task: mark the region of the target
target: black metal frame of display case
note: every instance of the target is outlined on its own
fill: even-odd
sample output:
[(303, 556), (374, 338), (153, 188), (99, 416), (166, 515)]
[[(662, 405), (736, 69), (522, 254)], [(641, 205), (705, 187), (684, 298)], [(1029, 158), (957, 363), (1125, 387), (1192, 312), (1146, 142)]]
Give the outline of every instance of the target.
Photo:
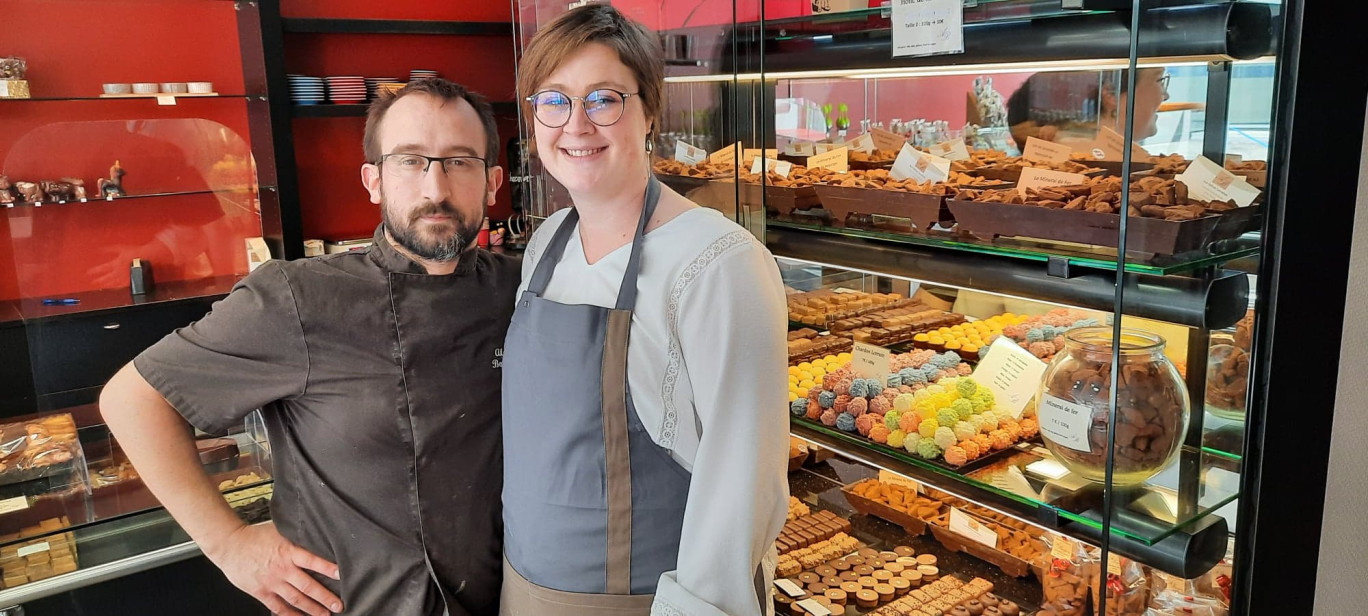
[(1277, 72), (1268, 193), (1269, 204), (1280, 204), (1266, 220), (1252, 358), (1250, 417), (1258, 418), (1247, 430), (1241, 505), (1236, 526), (1236, 560), (1232, 614), (1310, 614), (1314, 603), (1341, 343), (1368, 88), (1368, 71), (1348, 69), (1361, 55), (1362, 40), (1347, 34), (1343, 7), (1331, 3), (1288, 0), (1284, 13), (1283, 40)]

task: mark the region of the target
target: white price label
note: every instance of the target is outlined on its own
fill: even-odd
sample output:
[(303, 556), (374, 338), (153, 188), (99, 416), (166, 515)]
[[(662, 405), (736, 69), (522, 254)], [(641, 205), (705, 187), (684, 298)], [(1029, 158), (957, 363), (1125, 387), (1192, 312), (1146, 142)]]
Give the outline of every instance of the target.
[(159, 106), (173, 106), (177, 105), (177, 97), (173, 95), (157, 95), (156, 99)]
[(951, 161), (917, 150), (909, 144), (904, 143), (889, 175), (894, 180), (912, 179), (918, 182), (938, 182), (948, 180)]
[(964, 160), (970, 160), (970, 155), (963, 139), (956, 139), (936, 144), (930, 148), (932, 153), (943, 158), (953, 161)]
[[(1097, 160), (1122, 161), (1125, 150), (1125, 137), (1109, 127), (1102, 127), (1097, 134), (1092, 154)], [(1133, 142), (1131, 146), (1131, 157), (1133, 161), (1146, 162), (1150, 160), (1150, 155), (1144, 148)], [(1102, 157), (1097, 157), (1100, 151)]]
[(1176, 178), (1186, 185), (1191, 198), (1206, 201), (1225, 201), (1234, 200), (1239, 207), (1247, 207), (1261, 194), (1259, 190), (1251, 185), (1243, 178), (1232, 173), (1202, 155), (1191, 162), (1187, 170)]
[(813, 142), (794, 142), (787, 145), (784, 152), (786, 155), (799, 156), (803, 157), (812, 156), (818, 153)]
[(48, 542), (44, 541), (36, 544), (20, 547), (17, 551), (17, 555), (20, 559), (36, 553), (45, 552), (50, 550), (50, 546)]
[(733, 144), (727, 147), (711, 153), (708, 157), (709, 162), (720, 165), (730, 163), (734, 163), (736, 158), (736, 154), (739, 144)]
[(1085, 175), (1031, 167), (1023, 167), (1018, 182), (1017, 191), (1025, 197), (1029, 189), (1038, 189), (1045, 187), (1079, 185), (1088, 181)]
[(877, 149), (889, 152), (900, 152), (906, 140), (902, 135), (883, 129), (875, 127), (868, 134)]
[[(783, 177), (787, 178), (792, 168), (792, 163), (767, 158), (763, 160), (763, 172), (773, 172)], [(762, 173), (762, 158), (756, 157), (751, 167), (750, 174), (758, 174)]]
[(893, 0), (891, 19), (892, 23), (892, 57), (900, 57), (960, 53), (964, 52), (963, 0)]
[(774, 580), (774, 585), (790, 597), (801, 597), (807, 594), (804, 589), (790, 579), (781, 578)]
[(1059, 144), (1032, 137), (1027, 137), (1025, 147), (1023, 151), (1023, 158), (1030, 161), (1056, 163), (1068, 161), (1072, 153), (1072, 148), (1066, 145)]
[(848, 148), (841, 147), (825, 153), (808, 157), (806, 160), (806, 165), (809, 169), (820, 168), (825, 168), (838, 173), (845, 173), (849, 171), (848, 162)]
[(949, 519), (949, 530), (987, 546), (996, 549), (998, 536), (996, 532), (971, 517), (959, 509), (951, 507)]
[(674, 159), (679, 162), (689, 165), (695, 165), (708, 159), (708, 155), (706, 151), (689, 144), (681, 140), (677, 140), (675, 148)]
[(881, 469), (878, 476), (878, 480), (882, 483), (899, 486), (914, 490), (919, 494), (923, 492), (921, 484), (903, 476)]
[(987, 354), (974, 370), (973, 377), (976, 381), (989, 389), (994, 395), (994, 410), (1010, 412), (1014, 418), (1020, 419), (1025, 407), (1036, 394), (1042, 377), (1048, 365), (1006, 336), (999, 336), (990, 346)]
[(1052, 537), (1053, 545), (1051, 551), (1052, 558), (1072, 561), (1074, 557), (1074, 549), (1072, 541), (1065, 537), (1056, 535)]
[(821, 603), (813, 599), (806, 599), (795, 603), (803, 609), (812, 616), (831, 616), (832, 612)]
[(7, 499), (0, 500), (0, 514), (4, 514), (27, 509), (29, 506), (28, 500), (26, 496), (20, 496)]
[(876, 145), (870, 134), (865, 133), (842, 144), (850, 150), (865, 153), (872, 153), (876, 150)]
[(1091, 451), (1088, 435), (1092, 420), (1092, 408), (1043, 393), (1038, 405), (1039, 428), (1043, 436), (1056, 444), (1080, 451)]
[(887, 349), (861, 342), (855, 342), (852, 351), (852, 369), (857, 377), (877, 380), (881, 386), (885, 383), (889, 373), (890, 359), (891, 354)]

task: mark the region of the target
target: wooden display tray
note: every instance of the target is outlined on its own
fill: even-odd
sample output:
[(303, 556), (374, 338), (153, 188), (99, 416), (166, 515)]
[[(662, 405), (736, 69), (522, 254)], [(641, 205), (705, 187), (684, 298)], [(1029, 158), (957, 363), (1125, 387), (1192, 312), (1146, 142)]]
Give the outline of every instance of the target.
[(858, 512), (885, 520), (901, 527), (911, 536), (919, 536), (927, 533), (927, 522), (906, 512), (895, 509), (888, 504), (866, 498), (854, 492), (852, 487), (869, 480), (862, 480), (842, 487), (841, 491), (852, 507)]
[[(962, 232), (968, 232), (983, 240), (991, 240), (997, 237), (1020, 237), (1069, 242), (1116, 248), (1119, 242), (1120, 215), (1114, 214), (1046, 208), (1034, 206), (970, 201), (949, 199), (947, 205)], [(1173, 221), (1144, 217), (1131, 217), (1128, 223), (1127, 251), (1150, 254), (1176, 255), (1201, 250), (1215, 241), (1231, 239), (1256, 228), (1259, 217), (1256, 207), (1246, 207), (1189, 221)]]
[[(1023, 443), (1039, 442), (1039, 436), (1031, 439), (1024, 439), (1003, 450), (990, 452), (961, 466), (953, 466), (944, 461), (943, 456), (932, 460), (921, 459), (924, 462), (957, 474), (967, 474), (994, 463), (1004, 456), (1018, 452), (1017, 446)], [(916, 454), (910, 454), (904, 449), (896, 449), (884, 444), (877, 443), (855, 432), (845, 434), (861, 441), (861, 445), (887, 455), (888, 454), (917, 457)], [(827, 426), (819, 421), (810, 420), (803, 416), (791, 416), (790, 420), (816, 429), (842, 432), (833, 426)]]
[[(1020, 180), (1021, 170), (1011, 171), (990, 166), (977, 168), (966, 172), (966, 174), (992, 180), (1015, 183)], [(1110, 173), (1099, 164), (1095, 164), (1091, 162), (1086, 164), (1093, 165), (1096, 169), (1092, 171), (1078, 174), (1087, 177), (1095, 177), (1109, 175), (1117, 175), (1117, 173)]]
[(939, 221), (951, 221), (949, 212), (945, 207), (945, 196), (890, 190), (821, 185), (815, 185), (814, 189), (823, 209), (831, 213), (833, 226), (845, 228), (848, 217), (852, 214), (878, 215), (898, 218), (909, 219), (916, 232), (924, 233)]
[(804, 449), (805, 450), (800, 450), (800, 454), (789, 458), (788, 460), (787, 471), (790, 473), (800, 469), (808, 459), (812, 451)]
[[(742, 205), (754, 207), (763, 206), (767, 209), (773, 210), (784, 216), (790, 216), (796, 210), (807, 210), (819, 206), (820, 202), (813, 187), (794, 188), (742, 182), (740, 192)], [(718, 182), (726, 184), (730, 187), (732, 180), (718, 180)]]
[[(966, 553), (996, 566), (1005, 573), (1014, 577), (1027, 577), (1033, 569), (1032, 564), (1015, 556), (988, 546), (958, 534), (945, 527), (940, 526), (928, 520), (925, 525), (931, 532), (932, 536), (948, 550)], [(986, 521), (968, 512), (963, 512), (978, 521)]]

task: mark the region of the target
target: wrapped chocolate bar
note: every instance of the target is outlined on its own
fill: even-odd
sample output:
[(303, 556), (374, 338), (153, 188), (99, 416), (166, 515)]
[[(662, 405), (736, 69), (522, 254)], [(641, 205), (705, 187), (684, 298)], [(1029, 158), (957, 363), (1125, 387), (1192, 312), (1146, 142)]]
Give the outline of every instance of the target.
[[(84, 475), (85, 461), (74, 421), (70, 414), (57, 414), (25, 422), (0, 424), (0, 497), (10, 497), (19, 494), (33, 495), (78, 484), (87, 489), (89, 484)], [(41, 479), (48, 480), (31, 488), (27, 484)]]

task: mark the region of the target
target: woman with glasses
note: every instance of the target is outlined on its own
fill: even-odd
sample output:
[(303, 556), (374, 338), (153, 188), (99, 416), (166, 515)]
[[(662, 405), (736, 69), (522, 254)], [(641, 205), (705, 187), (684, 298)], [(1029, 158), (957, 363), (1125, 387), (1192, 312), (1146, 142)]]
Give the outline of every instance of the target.
[(504, 351), (505, 567), (502, 613), (520, 615), (636, 614), (765, 615), (774, 563), (773, 543), (786, 518), (786, 305), (783, 287), (773, 257), (752, 235), (717, 212), (697, 206), (658, 182), (651, 173), (650, 146), (662, 104), (663, 62), (657, 37), (607, 5), (591, 5), (570, 11), (536, 33), (521, 61), (518, 84), (545, 169), (571, 194), (574, 207), (553, 214), (533, 236), (523, 263), (523, 281)]
[[(1073, 146), (1076, 151), (1085, 152), (1091, 149), (1099, 126), (1106, 126), (1124, 135), (1126, 110), (1130, 96), (1127, 70), (1101, 72), (1045, 72), (1032, 75), (1007, 100), (1007, 118), (1013, 138), (1019, 148), (1024, 148), (1027, 136)], [(1134, 96), (1135, 108), (1134, 140), (1138, 142), (1158, 134), (1157, 117), (1161, 104), (1169, 98), (1168, 87), (1170, 77), (1162, 67), (1138, 69)]]

